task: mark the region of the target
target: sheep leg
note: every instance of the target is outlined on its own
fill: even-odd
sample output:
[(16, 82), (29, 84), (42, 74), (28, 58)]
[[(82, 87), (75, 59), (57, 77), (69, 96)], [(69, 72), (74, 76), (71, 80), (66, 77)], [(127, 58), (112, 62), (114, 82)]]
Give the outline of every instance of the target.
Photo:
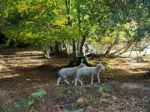
[(74, 80), (70, 83), (75, 83), (75, 80)]
[(98, 83), (100, 83), (100, 77), (99, 79), (100, 70), (97, 74)]
[(81, 85), (83, 85), (82, 81), (79, 79), (77, 80), (79, 81)]
[(59, 83), (62, 78), (60, 76), (57, 80), (57, 85), (59, 85)]
[(63, 80), (68, 84), (71, 84), (66, 80), (68, 79)]
[(94, 78), (92, 76), (91, 78), (91, 85), (93, 85), (93, 82)]
[(98, 83), (100, 83), (100, 80), (99, 75), (97, 75)]
[(77, 86), (77, 79), (75, 79), (75, 86)]

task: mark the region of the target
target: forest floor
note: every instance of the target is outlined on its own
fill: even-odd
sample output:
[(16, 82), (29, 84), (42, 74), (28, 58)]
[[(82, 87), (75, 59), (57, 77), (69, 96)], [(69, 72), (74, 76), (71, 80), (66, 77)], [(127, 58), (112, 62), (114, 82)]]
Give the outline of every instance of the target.
[[(135, 60), (127, 58), (115, 58), (91, 59), (90, 61), (95, 64), (99, 63), (103, 63), (107, 69), (100, 76), (101, 80), (101, 84), (96, 83), (92, 86), (90, 83), (90, 78), (88, 77), (83, 79), (84, 86), (80, 86), (74, 87), (74, 85), (66, 85), (62, 80), (60, 86), (56, 86), (56, 81), (58, 77), (57, 73), (59, 69), (68, 64), (71, 58), (67, 57), (51, 55), (50, 59), (45, 59), (42, 52), (38, 51), (32, 51), (29, 49), (18, 49), (14, 48), (16, 49), (11, 49), (0, 51), (0, 112), (150, 112), (150, 76), (149, 72), (150, 68), (150, 63), (145, 61), (137, 63)], [(95, 82), (97, 81), (95, 78)]]

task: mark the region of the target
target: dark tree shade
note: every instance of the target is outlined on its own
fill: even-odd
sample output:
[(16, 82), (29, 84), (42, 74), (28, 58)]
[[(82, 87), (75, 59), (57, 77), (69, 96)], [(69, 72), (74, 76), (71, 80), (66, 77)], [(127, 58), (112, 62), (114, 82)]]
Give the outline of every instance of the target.
[(2, 33), (0, 33), (0, 44), (4, 44), (5, 42), (5, 35)]

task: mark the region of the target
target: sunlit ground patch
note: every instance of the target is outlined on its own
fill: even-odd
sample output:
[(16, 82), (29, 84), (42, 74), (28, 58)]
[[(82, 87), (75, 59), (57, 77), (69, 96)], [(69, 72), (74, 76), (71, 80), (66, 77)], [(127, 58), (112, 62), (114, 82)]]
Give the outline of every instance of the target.
[(21, 76), (18, 74), (1, 74), (0, 72), (0, 79), (7, 78), (11, 78)]

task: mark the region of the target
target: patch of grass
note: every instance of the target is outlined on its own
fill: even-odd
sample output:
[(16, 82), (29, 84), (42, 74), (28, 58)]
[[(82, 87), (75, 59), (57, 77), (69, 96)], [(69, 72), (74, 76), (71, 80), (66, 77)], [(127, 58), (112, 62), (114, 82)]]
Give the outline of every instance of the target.
[(97, 98), (96, 94), (92, 93), (88, 93), (90, 94), (87, 94), (87, 99), (91, 100), (95, 100), (96, 96)]
[(41, 98), (45, 95), (46, 95), (46, 93), (45, 89), (39, 88), (41, 89), (37, 89), (35, 92), (31, 93), (31, 95), (26, 99), (22, 99), (22, 100), (18, 102), (19, 107), (15, 108), (15, 111), (13, 112), (36, 112), (40, 107)]

